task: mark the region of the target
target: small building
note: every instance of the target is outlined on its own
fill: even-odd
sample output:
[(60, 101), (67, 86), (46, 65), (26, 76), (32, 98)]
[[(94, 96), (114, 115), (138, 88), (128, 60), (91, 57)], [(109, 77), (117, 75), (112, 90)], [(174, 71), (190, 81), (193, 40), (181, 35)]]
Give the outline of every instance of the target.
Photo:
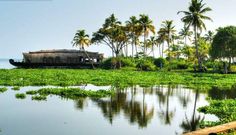
[(80, 50), (59, 49), (54, 49), (52, 50), (42, 50), (33, 52), (23, 53), (23, 61), (21, 62), (14, 62), (14, 60), (10, 60), (10, 63), (15, 66), (22, 67), (68, 67), (74, 67), (78, 68), (82, 67), (91, 67), (92, 65), (97, 66), (98, 66), (103, 59), (103, 54), (99, 54), (98, 52), (91, 52)]

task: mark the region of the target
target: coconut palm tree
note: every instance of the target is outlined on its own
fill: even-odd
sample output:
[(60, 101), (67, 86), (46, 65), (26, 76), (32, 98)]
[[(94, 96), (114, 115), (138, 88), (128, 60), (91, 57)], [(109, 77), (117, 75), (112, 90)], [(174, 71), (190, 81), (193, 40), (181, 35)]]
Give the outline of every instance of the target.
[(155, 57), (154, 48), (155, 45), (157, 45), (157, 38), (156, 40), (155, 36), (151, 36), (150, 39), (147, 40), (147, 47), (151, 47), (151, 52), (153, 53), (153, 57)]
[(214, 32), (209, 30), (205, 35), (204, 39), (210, 43), (210, 45), (213, 41), (214, 36)]
[(135, 16), (131, 16), (129, 20), (127, 21), (126, 22), (126, 26), (130, 34), (129, 34), (131, 37), (132, 42), (131, 40), (132, 49), (132, 58), (134, 55), (134, 46), (136, 43), (136, 41), (135, 41), (138, 35), (137, 34), (138, 24), (138, 20)]
[(85, 47), (90, 45), (90, 42), (89, 35), (85, 33), (85, 30), (78, 30), (75, 35), (72, 42), (73, 46), (78, 47), (82, 50), (85, 50)]
[(149, 17), (149, 16), (142, 14), (141, 13), (139, 20), (138, 20), (140, 27), (141, 25), (143, 36), (144, 34), (144, 41), (143, 39), (144, 47), (144, 55), (146, 55), (147, 48), (146, 39), (148, 36), (150, 32), (154, 34), (155, 34), (155, 25), (154, 27), (153, 22)]
[(188, 11), (179, 11), (178, 14), (181, 13), (183, 13), (185, 16), (181, 19), (187, 26), (188, 27), (192, 26), (194, 31), (195, 43), (196, 52), (196, 56), (198, 60), (198, 62), (199, 70), (202, 71), (202, 63), (199, 55), (198, 44), (198, 33), (202, 31), (204, 29), (205, 31), (206, 27), (206, 24), (205, 26), (204, 20), (212, 20), (211, 18), (205, 15), (204, 14), (212, 10), (212, 9), (208, 7), (207, 8), (205, 3), (203, 3), (203, 0), (191, 0), (190, 5), (188, 9)]
[(190, 38), (193, 33), (194, 32), (190, 31), (188, 27), (187, 28), (185, 24), (184, 27), (180, 30), (179, 35), (179, 36), (183, 37), (185, 42), (185, 46), (187, 46), (187, 39), (191, 40), (191, 38)]
[(93, 60), (91, 60), (91, 59), (85, 50), (85, 47), (89, 46), (91, 43), (91, 39), (90, 41), (89, 36), (90, 35), (86, 34), (85, 30), (78, 30), (75, 35), (72, 42), (73, 46), (81, 48), (79, 49), (83, 51), (84, 51), (85, 54), (91, 63), (92, 67), (95, 68), (93, 64)]
[(166, 36), (166, 39), (168, 47), (168, 57), (170, 61), (170, 52), (169, 54), (170, 50), (170, 43), (171, 45), (173, 35), (175, 35), (176, 29), (175, 31), (175, 26), (173, 24), (173, 20), (165, 20), (167, 21), (163, 21), (161, 27), (160, 31), (158, 32), (161, 34)]
[[(164, 52), (163, 54), (164, 50), (164, 44), (167, 38), (166, 34), (164, 33), (163, 32), (161, 29), (157, 32), (158, 34), (157, 40), (160, 45), (159, 46), (159, 50), (161, 50), (160, 58), (161, 56), (163, 59), (164, 54), (163, 56)], [(162, 45), (162, 50), (161, 48)]]

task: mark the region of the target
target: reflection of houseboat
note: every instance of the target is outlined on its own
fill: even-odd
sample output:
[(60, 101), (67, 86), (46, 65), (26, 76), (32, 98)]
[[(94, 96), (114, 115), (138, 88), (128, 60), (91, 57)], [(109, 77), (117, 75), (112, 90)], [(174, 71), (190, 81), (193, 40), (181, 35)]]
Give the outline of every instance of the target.
[(95, 67), (98, 66), (103, 59), (103, 54), (100, 54), (96, 52), (87, 52), (79, 50), (74, 50), (60, 49), (58, 50), (43, 50), (34, 52), (24, 53), (23, 52), (23, 57), (24, 57), (22, 62), (16, 62), (12, 59), (9, 60), (9, 62), (13, 65), (18, 67), (29, 68), (51, 67), (58, 67), (77, 68), (91, 68), (93, 64)]

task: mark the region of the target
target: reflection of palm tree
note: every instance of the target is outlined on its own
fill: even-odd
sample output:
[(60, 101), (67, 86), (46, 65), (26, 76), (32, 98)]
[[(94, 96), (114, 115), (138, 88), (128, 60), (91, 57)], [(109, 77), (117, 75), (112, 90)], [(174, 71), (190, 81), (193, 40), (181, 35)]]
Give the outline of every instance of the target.
[(160, 118), (165, 121), (163, 122), (166, 124), (171, 124), (171, 122), (174, 116), (175, 112), (175, 109), (174, 111), (170, 111), (169, 108), (169, 96), (173, 94), (173, 88), (172, 90), (170, 85), (169, 84), (167, 93), (166, 98), (166, 110), (164, 111), (163, 109), (159, 114)]
[[(178, 90), (180, 92), (178, 96), (179, 100), (182, 105), (183, 108), (186, 108), (187, 106), (187, 102), (188, 104), (191, 99), (190, 98), (190, 90), (183, 89), (181, 90), (182, 89)], [(188, 90), (188, 94), (187, 92)]]
[(85, 106), (87, 106), (86, 98), (79, 98), (75, 100), (75, 107), (80, 110), (83, 110)]
[(147, 125), (153, 117), (154, 111), (154, 107), (153, 107), (149, 110), (146, 103), (145, 102), (145, 89), (143, 92), (143, 96), (142, 105), (141, 102), (135, 101), (135, 95), (136, 91), (135, 87), (132, 88), (135, 88), (131, 90), (131, 100), (127, 100), (127, 91), (121, 90), (117, 90), (117, 92), (116, 96), (110, 98), (110, 100), (97, 99), (93, 99), (98, 105), (101, 108), (105, 118), (108, 118), (111, 124), (112, 124), (113, 118), (117, 115), (123, 111), (125, 114), (129, 119), (130, 123), (139, 123), (137, 124), (141, 127), (146, 127)]
[(182, 122), (181, 126), (184, 130), (184, 132), (193, 131), (195, 131), (198, 127), (200, 123), (204, 120), (204, 116), (203, 118), (199, 115), (200, 116), (196, 116), (196, 106), (199, 95), (199, 90), (197, 90), (195, 96), (194, 106), (193, 110), (193, 114), (191, 120), (188, 119), (185, 113), (185, 121)]

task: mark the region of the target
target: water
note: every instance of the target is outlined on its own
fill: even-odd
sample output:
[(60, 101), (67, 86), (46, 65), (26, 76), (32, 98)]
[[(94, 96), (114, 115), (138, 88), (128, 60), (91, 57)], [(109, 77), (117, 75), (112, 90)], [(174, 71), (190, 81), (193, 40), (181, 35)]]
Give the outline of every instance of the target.
[(16, 68), (14, 66), (9, 63), (9, 59), (0, 59), (0, 69), (9, 69)]
[[(82, 98), (75, 100), (63, 99), (57, 96), (49, 96), (46, 101), (32, 101), (30, 95), (27, 95), (27, 98), (22, 100), (15, 98), (15, 94), (24, 92), (28, 90), (36, 90), (41, 87), (22, 87), (20, 91), (18, 92), (11, 90), (11, 86), (7, 88), (10, 89), (4, 93), (0, 94), (0, 107), (1, 111), (0, 116), (0, 135), (112, 135), (119, 135), (123, 134), (136, 135), (170, 135), (181, 134), (185, 131), (192, 130), (183, 128), (183, 123), (187, 123), (188, 120), (192, 120), (192, 116), (201, 117), (201, 119), (205, 118), (205, 120), (217, 120), (216, 116), (200, 114), (196, 110), (197, 108), (209, 104), (206, 100), (207, 94), (201, 93), (179, 86), (172, 87), (170, 86), (158, 86), (146, 88), (136, 86), (123, 89), (124, 90), (117, 89), (117, 94), (113, 97), (109, 97), (100, 99)], [(90, 89), (109, 89), (109, 86), (99, 87), (91, 85), (81, 86), (81, 88)]]

